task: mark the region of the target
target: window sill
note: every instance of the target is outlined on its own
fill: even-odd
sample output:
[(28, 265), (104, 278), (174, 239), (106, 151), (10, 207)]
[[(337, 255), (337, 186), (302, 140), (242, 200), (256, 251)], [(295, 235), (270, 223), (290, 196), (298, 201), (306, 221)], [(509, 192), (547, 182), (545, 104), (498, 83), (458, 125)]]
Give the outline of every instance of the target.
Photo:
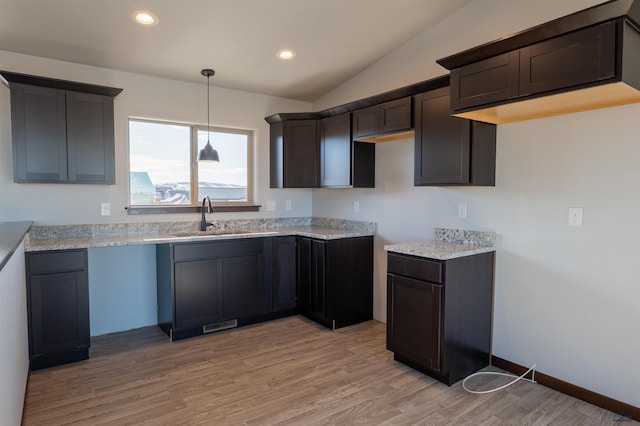
[[(159, 214), (197, 213), (201, 213), (201, 206), (179, 206), (151, 206), (125, 207), (128, 215)], [(212, 213), (243, 212), (256, 212), (260, 210), (261, 205), (214, 205)]]

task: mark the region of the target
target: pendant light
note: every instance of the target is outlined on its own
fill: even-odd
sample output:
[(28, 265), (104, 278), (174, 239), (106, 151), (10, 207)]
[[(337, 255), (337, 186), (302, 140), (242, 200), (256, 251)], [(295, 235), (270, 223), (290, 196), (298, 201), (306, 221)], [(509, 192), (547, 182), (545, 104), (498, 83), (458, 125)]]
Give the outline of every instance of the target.
[(204, 148), (200, 150), (198, 157), (198, 161), (215, 162), (219, 162), (219, 156), (217, 151), (211, 146), (209, 138), (210, 138), (210, 127), (209, 120), (210, 112), (209, 114), (210, 106), (209, 85), (210, 77), (214, 75), (215, 71), (211, 69), (203, 69), (201, 72), (202, 75), (207, 77), (207, 143)]

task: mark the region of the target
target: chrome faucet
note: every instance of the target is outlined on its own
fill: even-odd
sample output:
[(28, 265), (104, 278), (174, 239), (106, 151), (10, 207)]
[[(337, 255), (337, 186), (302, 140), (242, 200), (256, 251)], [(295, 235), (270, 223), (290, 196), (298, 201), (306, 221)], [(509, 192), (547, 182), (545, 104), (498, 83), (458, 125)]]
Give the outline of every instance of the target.
[(208, 203), (207, 210), (206, 212), (209, 213), (213, 212), (213, 208), (209, 196), (204, 196), (206, 197), (203, 197), (201, 213), (201, 225), (200, 230), (203, 231), (207, 231), (207, 227), (213, 225), (212, 223), (208, 223), (206, 220), (205, 213), (205, 201), (209, 202)]

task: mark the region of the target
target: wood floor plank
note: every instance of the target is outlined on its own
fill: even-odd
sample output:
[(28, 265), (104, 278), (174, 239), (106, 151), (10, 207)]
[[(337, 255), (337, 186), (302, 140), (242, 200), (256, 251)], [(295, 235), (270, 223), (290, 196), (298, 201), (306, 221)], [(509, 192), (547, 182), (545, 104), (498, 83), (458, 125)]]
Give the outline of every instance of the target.
[[(25, 403), (24, 425), (243, 425), (265, 426), (276, 425), (548, 425), (613, 425), (620, 416), (536, 384), (521, 382), (498, 393), (476, 395), (465, 392), (460, 382), (450, 387), (393, 360), (393, 354), (385, 349), (386, 328), (384, 324), (373, 321), (334, 331), (324, 328), (302, 317), (296, 316), (171, 343), (156, 326), (93, 338), (90, 360), (30, 373)], [(473, 380), (473, 387), (493, 387), (505, 382), (500, 377)]]

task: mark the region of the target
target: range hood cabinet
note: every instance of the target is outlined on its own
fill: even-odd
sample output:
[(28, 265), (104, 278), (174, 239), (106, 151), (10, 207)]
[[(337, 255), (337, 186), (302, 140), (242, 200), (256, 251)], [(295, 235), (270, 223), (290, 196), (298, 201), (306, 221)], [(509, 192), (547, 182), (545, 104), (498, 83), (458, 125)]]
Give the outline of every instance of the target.
[(441, 65), (451, 70), (451, 114), (459, 117), (496, 124), (501, 124), (640, 102), (640, 27), (637, 23), (640, 15), (640, 0), (614, 0), (579, 12), (437, 61)]

